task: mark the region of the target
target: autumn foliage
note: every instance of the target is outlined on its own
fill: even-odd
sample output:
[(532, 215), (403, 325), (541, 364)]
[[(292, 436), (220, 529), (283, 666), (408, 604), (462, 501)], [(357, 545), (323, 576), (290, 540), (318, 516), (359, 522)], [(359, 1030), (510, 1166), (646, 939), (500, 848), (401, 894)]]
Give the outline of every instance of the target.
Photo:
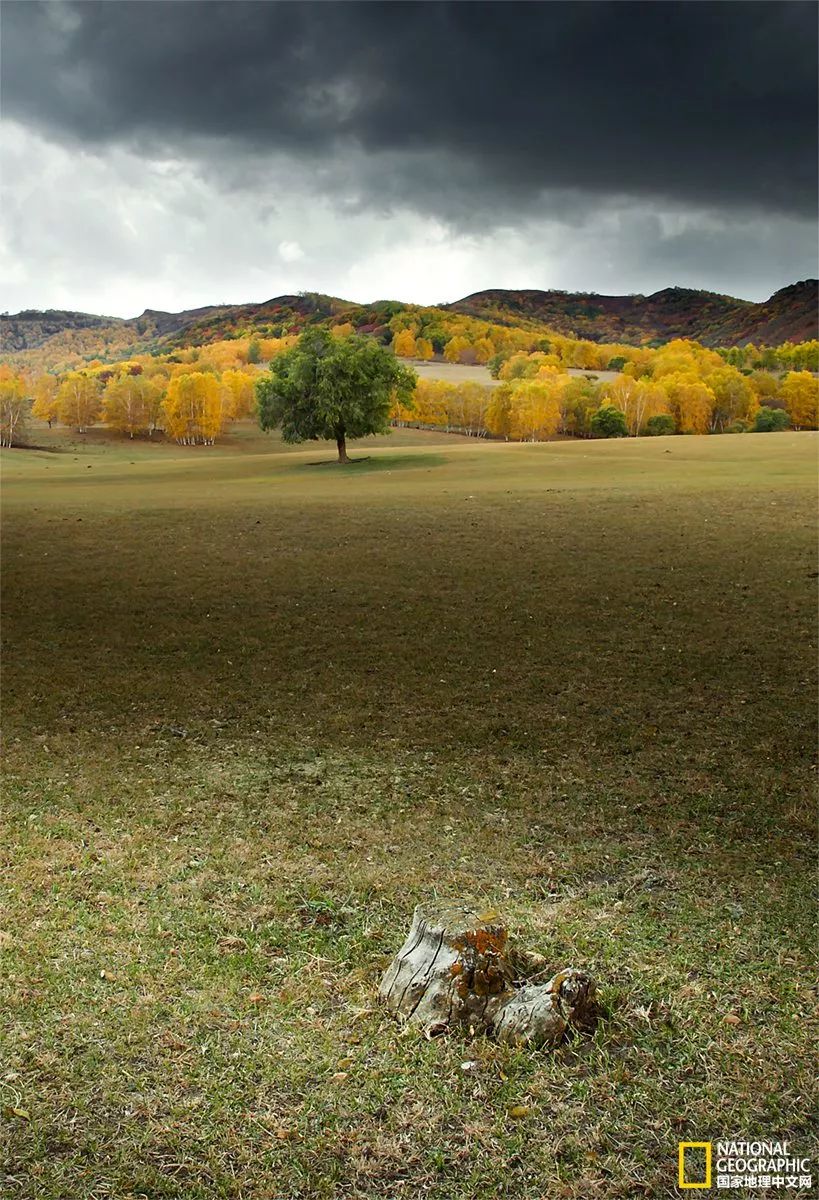
[[(743, 345), (712, 350), (689, 338), (676, 338), (660, 346), (595, 341), (538, 325), (527, 313), (523, 326), (503, 324), (486, 308), (481, 317), (453, 306), (443, 309), (382, 302), (367, 308), (316, 295), (298, 298), (298, 304), (259, 306), (253, 328), (231, 328), (218, 313), (190, 327), (166, 351), (122, 356), (125, 335), (120, 327), (72, 331), (84, 353), (72, 352), (64, 371), (44, 370), (46, 348), (11, 355), (0, 380), (3, 442), (22, 438), (28, 416), (83, 432), (98, 421), (124, 437), (153, 437), (160, 431), (182, 445), (211, 445), (235, 422), (256, 412), (256, 383), (267, 367), (292, 351), (304, 329), (326, 332), (338, 345), (361, 335), (405, 360), (486, 366), (499, 385), (420, 379), (415, 390), (414, 407), (394, 405), (392, 420), (477, 436), (536, 441), (555, 436), (595, 437), (594, 415), (605, 406), (621, 411), (629, 437), (664, 431), (695, 435), (782, 427), (780, 422), (756, 421), (760, 409), (784, 412), (791, 429), (817, 429), (819, 340), (770, 346)], [(87, 351), (96, 337), (102, 357), (94, 358)]]

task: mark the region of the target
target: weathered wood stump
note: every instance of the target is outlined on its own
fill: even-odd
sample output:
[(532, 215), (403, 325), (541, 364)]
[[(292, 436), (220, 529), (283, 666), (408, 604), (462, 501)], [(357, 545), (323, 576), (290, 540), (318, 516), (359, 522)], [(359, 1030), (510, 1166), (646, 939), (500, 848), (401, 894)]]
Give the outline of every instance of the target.
[(572, 1029), (593, 1030), (598, 1016), (594, 981), (584, 972), (571, 968), (559, 972), (545, 983), (526, 982), (527, 966), (531, 968), (532, 958), (509, 949), (507, 928), (494, 914), (479, 914), (461, 905), (419, 905), (415, 910), (409, 936), (384, 975), (379, 996), (399, 1018), (422, 1025), (430, 1037), (459, 1025), (468, 1026), (471, 1032), (487, 1032), (505, 1043), (555, 1046), (564, 1040)]

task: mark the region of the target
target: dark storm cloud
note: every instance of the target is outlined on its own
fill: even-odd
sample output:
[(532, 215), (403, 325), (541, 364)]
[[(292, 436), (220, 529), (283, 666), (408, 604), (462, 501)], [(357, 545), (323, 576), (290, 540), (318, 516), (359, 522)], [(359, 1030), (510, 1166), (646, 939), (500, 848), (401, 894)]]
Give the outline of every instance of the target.
[(343, 186), (350, 205), (388, 206), (399, 203), (465, 225), (492, 213), (547, 214), (562, 196), (563, 216), (586, 197), (627, 196), (682, 205), (812, 215), (816, 205), (816, 13), (813, 3), (341, 4), (95, 2), (48, 4), (11, 1), (4, 6), (3, 112), (58, 139), (192, 155), (241, 177), (240, 160), (325, 163), (326, 173), (315, 185), (329, 192)]

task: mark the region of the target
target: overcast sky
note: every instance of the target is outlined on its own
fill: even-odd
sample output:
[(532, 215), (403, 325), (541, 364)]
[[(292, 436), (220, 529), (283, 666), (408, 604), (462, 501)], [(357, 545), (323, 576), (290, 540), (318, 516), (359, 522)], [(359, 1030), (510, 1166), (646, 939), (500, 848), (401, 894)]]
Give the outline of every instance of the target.
[(487, 287), (552, 288), (616, 293), (651, 292), (670, 285), (700, 287), (759, 300), (792, 281), (817, 274), (817, 21), (814, 3), (387, 3), (232, 3), (5, 0), (2, 11), (3, 309), (62, 307), (131, 317), (147, 307), (175, 310), (212, 303), (254, 301), (306, 288), (364, 301), (387, 297), (434, 304)]

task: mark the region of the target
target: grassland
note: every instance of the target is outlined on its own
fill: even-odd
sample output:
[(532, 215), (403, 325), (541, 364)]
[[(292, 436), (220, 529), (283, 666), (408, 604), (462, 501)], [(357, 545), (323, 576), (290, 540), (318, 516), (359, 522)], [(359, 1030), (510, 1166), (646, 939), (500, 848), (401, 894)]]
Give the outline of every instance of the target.
[[(809, 1154), (815, 997), (808, 974), (812, 950), (815, 434), (526, 445), (489, 444), (405, 430), (367, 444), (368, 461), (348, 469), (312, 465), (330, 451), (286, 448), (247, 429), (211, 450), (52, 437), (50, 448), (4, 455), (4, 722), (7, 741), (0, 926), (1, 1195), (12, 1200), (381, 1198), (627, 1200), (675, 1195), (677, 1141), (753, 1135), (787, 1137)], [(374, 1002), (379, 975), (403, 937), (415, 902), (434, 893), (501, 907), (528, 948), (597, 974), (608, 1014), (595, 1037), (546, 1056), (453, 1037), (433, 1042), (396, 1027)]]

